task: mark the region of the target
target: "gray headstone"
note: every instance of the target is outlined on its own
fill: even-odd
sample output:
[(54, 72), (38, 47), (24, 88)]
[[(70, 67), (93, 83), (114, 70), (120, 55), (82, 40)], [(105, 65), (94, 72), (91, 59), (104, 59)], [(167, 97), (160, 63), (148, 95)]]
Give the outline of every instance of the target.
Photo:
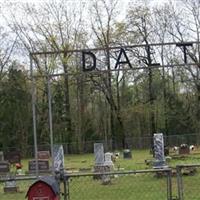
[(155, 159), (156, 161), (154, 166), (157, 167), (163, 167), (165, 164), (164, 148), (164, 143), (163, 134), (161, 133), (156, 133), (153, 138), (154, 140), (154, 151)]
[(132, 153), (130, 149), (126, 149), (123, 151), (123, 155), (124, 159), (131, 159), (132, 157)]
[(64, 153), (63, 146), (61, 145), (54, 145), (53, 149), (54, 165), (54, 170), (56, 171), (60, 171), (58, 170), (64, 169)]
[(103, 166), (104, 164), (104, 148), (102, 143), (94, 143), (94, 147), (95, 161), (95, 166)]
[(3, 151), (0, 151), (0, 161), (4, 161), (4, 156)]
[[(38, 171), (41, 172), (48, 172), (49, 170), (49, 161), (45, 159), (46, 160), (38, 160)], [(31, 172), (35, 172), (36, 168), (36, 161), (34, 160), (30, 160), (28, 164), (29, 171)]]
[(1, 161), (0, 164), (0, 171), (1, 175), (3, 173), (8, 173), (10, 170), (10, 166), (9, 162), (5, 161)]

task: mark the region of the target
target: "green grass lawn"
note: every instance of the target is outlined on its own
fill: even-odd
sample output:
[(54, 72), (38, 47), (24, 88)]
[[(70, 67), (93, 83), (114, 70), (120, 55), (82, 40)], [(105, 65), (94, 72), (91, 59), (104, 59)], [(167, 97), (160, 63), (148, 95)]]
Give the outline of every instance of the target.
[[(69, 189), (70, 191), (70, 196), (71, 200), (75, 199), (88, 200), (99, 200), (103, 199), (114, 200), (129, 200), (137, 200), (144, 199), (152, 200), (159, 199), (157, 200), (166, 199), (166, 177), (160, 178), (156, 178), (154, 174), (135, 174), (137, 175), (118, 176), (112, 179), (111, 184), (107, 185), (102, 185), (102, 182), (98, 180), (94, 180), (92, 176), (82, 177), (77, 177), (70, 179)], [(115, 170), (131, 170), (152, 169), (152, 166), (146, 165), (144, 160), (148, 160), (152, 159), (152, 155), (149, 152), (149, 150), (133, 150), (132, 155), (132, 159), (123, 159), (122, 153), (118, 160), (116, 160), (115, 164)], [(65, 168), (70, 172), (76, 172), (82, 169), (88, 170), (90, 173), (94, 165), (94, 154), (82, 154), (80, 155), (69, 155), (65, 156)], [(184, 177), (184, 181), (185, 199), (191, 199), (191, 194), (194, 199), (200, 199), (200, 195), (198, 191), (198, 187), (196, 187), (200, 185), (200, 173), (198, 172), (193, 176)], [(11, 194), (4, 193), (3, 190), (4, 185), (2, 182), (0, 185), (0, 200), (19, 200), (24, 199), (29, 186), (34, 182), (32, 181), (18, 181), (17, 184), (19, 187), (20, 192)], [(200, 163), (200, 154), (192, 154), (179, 158), (175, 158), (170, 161), (167, 165), (174, 167), (178, 164), (191, 164)], [(177, 196), (177, 189), (176, 178), (174, 177), (172, 182), (173, 190), (173, 196)], [(22, 160), (23, 170), (25, 173), (28, 169), (28, 159)], [(12, 170), (13, 174), (15, 172), (15, 168), (13, 166)]]

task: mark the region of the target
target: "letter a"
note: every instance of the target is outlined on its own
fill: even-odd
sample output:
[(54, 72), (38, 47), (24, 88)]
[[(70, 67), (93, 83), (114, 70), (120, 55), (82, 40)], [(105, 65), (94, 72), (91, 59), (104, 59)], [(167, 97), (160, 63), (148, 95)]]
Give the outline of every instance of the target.
[[(128, 58), (124, 49), (122, 48), (121, 47), (119, 55), (117, 59), (116, 65), (115, 66), (115, 70), (117, 68), (119, 64), (128, 64), (131, 69), (132, 67), (132, 66)], [(122, 54), (123, 54), (126, 60), (124, 61), (120, 61)]]

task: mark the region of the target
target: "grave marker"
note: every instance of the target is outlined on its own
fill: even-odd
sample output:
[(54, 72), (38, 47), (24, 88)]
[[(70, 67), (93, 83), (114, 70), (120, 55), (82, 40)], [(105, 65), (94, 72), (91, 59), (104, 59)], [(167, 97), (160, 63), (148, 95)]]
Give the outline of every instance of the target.
[(131, 159), (132, 158), (132, 154), (130, 149), (126, 149), (123, 151), (123, 155), (124, 159)]
[(10, 166), (9, 162), (5, 161), (1, 161), (0, 164), (0, 174), (9, 173), (10, 171)]
[(166, 165), (165, 164), (164, 147), (164, 143), (163, 134), (161, 133), (156, 133), (153, 138), (154, 140), (154, 152), (155, 158), (154, 167), (159, 168), (161, 168)]
[[(38, 171), (41, 172), (49, 172), (49, 161), (47, 160), (38, 160)], [(29, 172), (35, 172), (36, 170), (36, 162), (35, 160), (31, 160), (31, 162), (30, 160), (28, 164)]]
[(50, 157), (50, 152), (48, 151), (38, 151), (38, 159), (49, 159)]
[[(107, 167), (108, 166), (104, 166), (104, 160), (105, 162), (104, 155), (104, 148), (102, 143), (94, 143), (94, 149), (95, 161), (94, 172), (101, 173), (105, 172), (105, 171)], [(94, 175), (93, 178), (96, 179), (102, 179), (102, 175)]]
[(112, 158), (113, 154), (109, 152), (105, 153), (105, 159), (104, 166), (108, 166), (113, 167), (113, 165)]
[[(104, 171), (102, 172), (109, 172), (113, 170), (114, 165), (112, 161), (112, 158), (113, 154), (109, 152), (108, 152), (106, 153), (105, 154), (105, 158), (104, 167)], [(109, 175), (103, 175), (102, 178), (102, 184), (107, 184), (111, 183), (111, 179)]]
[(95, 143), (94, 146), (95, 161), (95, 166), (103, 166), (104, 164), (104, 148), (102, 143)]
[(190, 153), (190, 149), (188, 145), (186, 144), (181, 144), (179, 148), (179, 155), (189, 154)]
[(61, 145), (54, 145), (53, 149), (54, 165), (54, 170), (57, 171), (61, 171), (59, 170), (64, 169), (64, 153), (63, 146)]

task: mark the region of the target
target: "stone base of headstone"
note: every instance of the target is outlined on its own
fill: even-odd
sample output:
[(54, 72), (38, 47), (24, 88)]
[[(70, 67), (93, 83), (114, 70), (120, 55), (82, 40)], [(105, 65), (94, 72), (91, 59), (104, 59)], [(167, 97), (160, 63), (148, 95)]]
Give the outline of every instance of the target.
[(103, 175), (102, 178), (102, 183), (103, 185), (107, 185), (111, 183), (111, 179), (109, 175)]
[(165, 162), (165, 161), (164, 161), (157, 160), (153, 161), (153, 167), (154, 169), (167, 168), (168, 167)]
[(9, 193), (18, 192), (19, 191), (19, 187), (17, 185), (16, 187), (16, 182), (14, 181), (7, 181), (5, 182), (4, 191), (5, 193)]
[(4, 192), (6, 193), (10, 193), (19, 192), (19, 187), (4, 187)]
[(111, 172), (112, 168), (111, 166), (94, 166), (94, 173), (98, 173), (100, 174), (95, 174), (93, 175), (93, 179), (103, 179), (104, 176), (107, 176), (102, 174), (106, 172)]

